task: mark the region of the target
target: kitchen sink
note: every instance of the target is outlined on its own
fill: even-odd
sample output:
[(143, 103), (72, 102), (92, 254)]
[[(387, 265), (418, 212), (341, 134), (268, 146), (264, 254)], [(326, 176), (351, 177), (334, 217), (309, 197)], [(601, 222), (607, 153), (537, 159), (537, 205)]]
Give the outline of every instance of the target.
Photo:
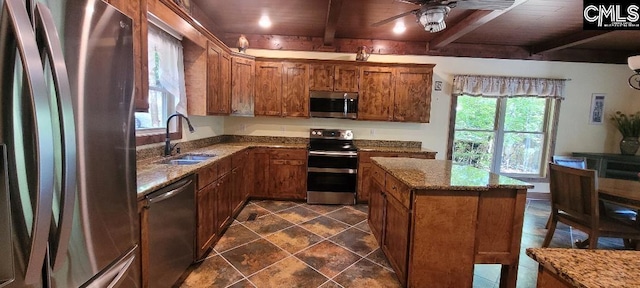
[(176, 158), (166, 159), (159, 162), (160, 164), (183, 165), (190, 165), (197, 164), (201, 162), (217, 156), (218, 155), (212, 154), (185, 154), (185, 155), (174, 157)]

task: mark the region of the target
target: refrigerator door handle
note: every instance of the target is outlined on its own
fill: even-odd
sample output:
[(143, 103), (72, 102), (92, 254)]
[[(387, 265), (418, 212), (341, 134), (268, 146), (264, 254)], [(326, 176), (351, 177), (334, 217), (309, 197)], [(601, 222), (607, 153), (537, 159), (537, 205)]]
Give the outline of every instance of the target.
[(3, 255), (8, 258), (0, 262), (0, 287), (9, 282), (13, 281), (15, 277), (13, 258), (13, 252), (11, 214), (9, 195), (6, 150), (6, 146), (0, 142), (0, 222), (0, 255)]
[(42, 62), (47, 54), (49, 62), (52, 69), (60, 126), (62, 146), (62, 173), (59, 224), (56, 231), (51, 231), (54, 246), (51, 247), (51, 260), (53, 272), (58, 270), (64, 262), (71, 233), (73, 210), (76, 198), (76, 144), (75, 123), (70, 84), (60, 41), (51, 12), (43, 3), (37, 2), (35, 9), (35, 29)]
[(135, 261), (137, 252), (137, 245), (130, 250), (127, 254), (110, 267), (106, 269), (104, 273), (103, 273), (90, 283), (84, 287), (88, 288), (112, 288), (119, 287), (121, 283), (125, 278), (124, 277), (132, 266)]
[[(0, 43), (0, 57), (5, 60), (10, 58), (3, 58), (9, 55), (14, 55), (17, 48), (24, 71), (27, 91), (29, 95), (33, 111), (33, 120), (35, 127), (32, 136), (36, 145), (37, 172), (35, 176), (36, 182), (33, 202), (33, 224), (31, 228), (29, 251), (24, 251), (28, 253), (24, 278), (24, 283), (30, 285), (42, 281), (42, 271), (47, 247), (52, 215), (52, 201), (53, 197), (52, 188), (54, 184), (53, 178), (54, 162), (53, 139), (51, 121), (50, 106), (43, 69), (38, 51), (34, 33), (23, 0), (4, 0), (0, 25), (0, 31), (9, 34), (9, 38), (4, 37), (0, 38), (7, 42)], [(14, 61), (3, 61), (7, 66), (3, 67), (2, 76), (6, 76), (6, 71), (13, 71)], [(2, 89), (2, 93), (8, 92), (12, 89)]]

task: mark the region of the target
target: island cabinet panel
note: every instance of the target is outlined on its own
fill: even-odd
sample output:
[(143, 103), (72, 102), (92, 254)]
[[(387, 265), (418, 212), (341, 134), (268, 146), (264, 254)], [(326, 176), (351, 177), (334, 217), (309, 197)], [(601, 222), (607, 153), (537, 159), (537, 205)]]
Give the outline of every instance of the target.
[(393, 120), (404, 122), (416, 122), (425, 123), (429, 122), (431, 98), (432, 68), (396, 68), (395, 101)]
[(389, 262), (396, 271), (401, 284), (406, 285), (409, 235), (410, 215), (410, 210), (399, 201), (391, 195), (387, 195), (385, 199), (384, 235), (382, 239), (382, 248), (388, 257)]
[(314, 63), (309, 65), (309, 89), (312, 91), (333, 91), (334, 83), (334, 64), (320, 64)]
[(335, 65), (334, 91), (343, 92), (358, 92), (359, 86), (358, 80), (360, 75), (359, 74), (359, 67), (355, 65)]
[(536, 285), (537, 288), (570, 288), (575, 286), (570, 284), (566, 280), (562, 279), (555, 274), (558, 272), (552, 272), (546, 268), (539, 264), (540, 267), (538, 271), (538, 275)]
[(225, 53), (222, 48), (209, 41), (208, 46), (207, 81), (207, 114), (212, 115), (228, 115), (230, 110), (230, 97), (228, 87), (223, 87), (222, 82), (229, 78), (229, 74), (224, 77), (223, 74), (227, 74), (230, 72), (226, 63), (224, 71), (222, 65), (223, 57), (223, 53)]
[(280, 116), (282, 113), (282, 72), (283, 70), (281, 62), (256, 61), (255, 107), (254, 112), (256, 116), (260, 115), (265, 116)]
[(395, 85), (394, 76), (395, 68), (377, 67), (367, 67), (365, 66), (360, 68), (360, 78), (361, 84), (359, 88), (358, 111), (358, 120), (368, 120), (393, 121), (393, 113)]
[(422, 153), (408, 152), (383, 152), (361, 151), (358, 156), (359, 158), (358, 166), (357, 199), (358, 203), (366, 203), (369, 201), (370, 187), (370, 183), (369, 179), (373, 173), (380, 173), (381, 169), (377, 171), (372, 170), (371, 157), (403, 157), (410, 158), (431, 159), (435, 159), (435, 152), (426, 152)]
[[(413, 209), (415, 217), (413, 221), (412, 238), (416, 240), (411, 244), (411, 254), (408, 287), (419, 287), (424, 283), (433, 283), (435, 287), (472, 287), (474, 263), (474, 250), (475, 232), (478, 198), (478, 192), (457, 192), (453, 197), (449, 191), (434, 191), (426, 195), (416, 196)], [(454, 258), (451, 251), (456, 251)], [(429, 273), (425, 273), (425, 269), (429, 269)], [(440, 267), (435, 271), (434, 267)]]
[(382, 185), (375, 181), (371, 180), (371, 193), (369, 203), (369, 216), (368, 220), (369, 226), (374, 236), (378, 242), (380, 246), (382, 246), (383, 236), (382, 232), (384, 223), (384, 210), (386, 205), (385, 200), (385, 195), (384, 190)]
[(233, 56), (231, 60), (231, 103), (231, 115), (248, 116), (254, 116), (254, 92), (255, 70), (255, 62), (253, 59), (249, 59)]
[(282, 86), (282, 117), (309, 117), (309, 91), (308, 78), (309, 72), (308, 64), (302, 64), (284, 63), (283, 70), (284, 68)]

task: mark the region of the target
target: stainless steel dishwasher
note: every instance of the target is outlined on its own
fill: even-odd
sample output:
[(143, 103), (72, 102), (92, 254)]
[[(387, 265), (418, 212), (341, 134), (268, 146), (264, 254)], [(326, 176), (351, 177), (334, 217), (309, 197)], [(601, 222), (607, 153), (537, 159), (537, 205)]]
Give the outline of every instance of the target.
[(149, 273), (149, 287), (171, 287), (180, 277), (194, 260), (195, 254), (195, 231), (196, 227), (195, 196), (195, 189), (194, 176), (189, 176), (146, 196), (146, 207), (148, 211), (148, 224), (147, 229), (148, 233)]

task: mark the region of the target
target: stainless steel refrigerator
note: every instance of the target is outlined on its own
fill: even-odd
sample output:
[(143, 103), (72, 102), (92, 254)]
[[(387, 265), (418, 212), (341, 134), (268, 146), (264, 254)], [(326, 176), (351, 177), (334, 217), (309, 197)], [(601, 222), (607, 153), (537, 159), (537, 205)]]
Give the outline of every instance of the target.
[(135, 142), (133, 119), (133, 57), (132, 20), (101, 0), (0, 0), (2, 10), (0, 20), (0, 287), (140, 287), (139, 222), (136, 203)]

